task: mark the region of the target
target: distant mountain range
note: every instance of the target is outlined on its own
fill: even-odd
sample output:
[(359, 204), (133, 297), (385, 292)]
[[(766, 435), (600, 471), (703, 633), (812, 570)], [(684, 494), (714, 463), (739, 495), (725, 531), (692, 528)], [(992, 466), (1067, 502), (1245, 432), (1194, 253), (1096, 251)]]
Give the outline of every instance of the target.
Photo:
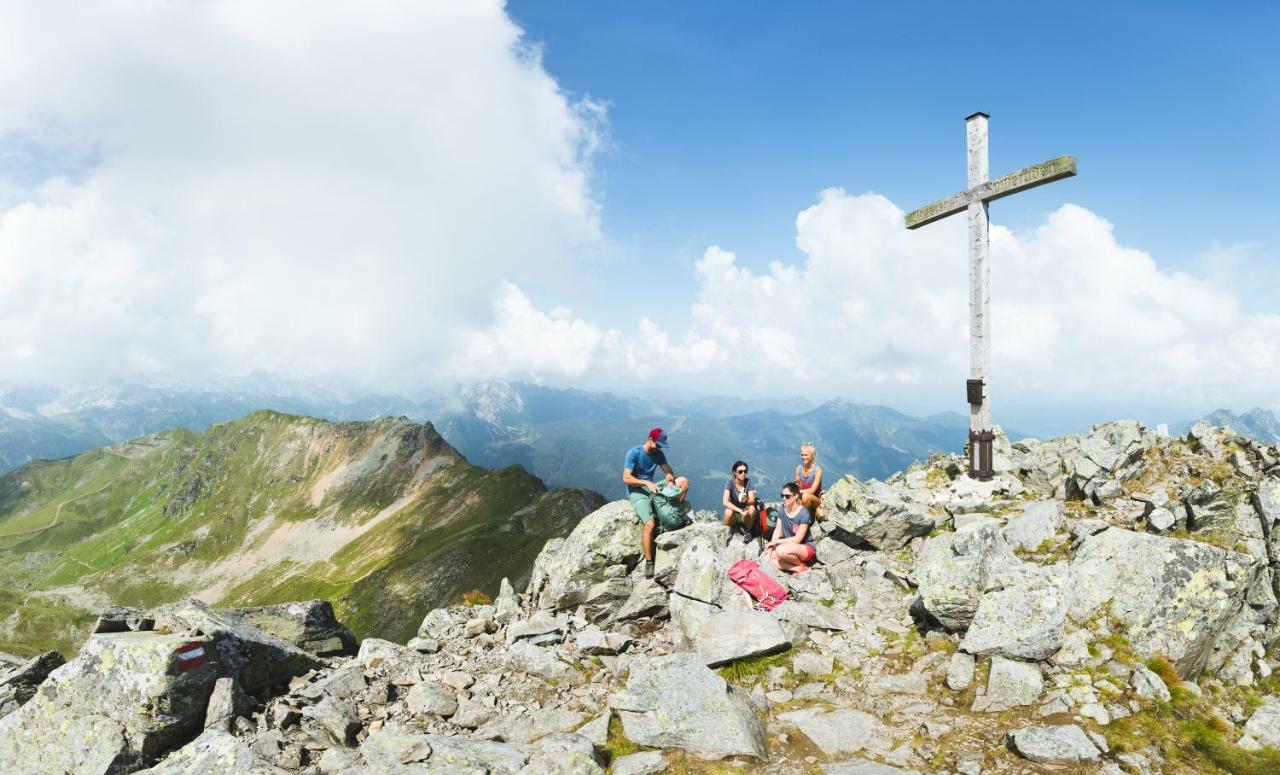
[(753, 479), (769, 499), (777, 500), (777, 488), (792, 478), (802, 442), (813, 442), (828, 483), (849, 472), (861, 478), (885, 477), (936, 450), (961, 450), (967, 435), (967, 417), (951, 412), (924, 418), (912, 417), (886, 407), (861, 405), (835, 399), (815, 408), (809, 403), (776, 401), (747, 408), (729, 398), (663, 402), (630, 400), (609, 395), (515, 383), (489, 382), (472, 386), (462, 394), (463, 406), (435, 418), (439, 432), (476, 464), (489, 466), (518, 463), (553, 486), (581, 486), (618, 498), (624, 493), (620, 478), (626, 450), (643, 441), (650, 427), (664, 427), (672, 442), (667, 456), (673, 467), (693, 480), (691, 496), (696, 506), (717, 509), (733, 462), (741, 458), (751, 466)]
[[(619, 480), (624, 452), (656, 424), (672, 432), (672, 465), (695, 479), (694, 502), (703, 507), (716, 507), (731, 463), (741, 457), (754, 467), (757, 483), (772, 489), (791, 476), (801, 442), (813, 441), (829, 481), (848, 472), (861, 478), (884, 477), (937, 450), (960, 451), (966, 439), (967, 417), (953, 412), (917, 418), (886, 407), (833, 400), (819, 406), (803, 398), (745, 398), (667, 394), (641, 398), (515, 382), (489, 381), (468, 385), (456, 395), (411, 399), (395, 395), (346, 396), (307, 385), (259, 377), (198, 389), (113, 383), (80, 390), (59, 390), (48, 386), (0, 387), (0, 473), (37, 458), (57, 458), (179, 426), (196, 432), (262, 408), (335, 420), (357, 420), (402, 416), (421, 422), (431, 419), (444, 438), (475, 464), (497, 467), (520, 464), (553, 487), (584, 486), (614, 498), (622, 492)], [(1280, 423), (1273, 412), (1256, 408), (1239, 416), (1221, 409), (1206, 418), (1261, 441), (1280, 442)], [(1010, 429), (1012, 439), (1026, 435)]]
[[(1261, 408), (1255, 408), (1238, 415), (1226, 409), (1219, 409), (1202, 418), (1213, 424), (1230, 428), (1241, 435), (1266, 444), (1280, 444), (1280, 417), (1275, 412)], [(1191, 426), (1187, 423), (1186, 428)]]
[(402, 419), (341, 423), (261, 411), (199, 434), (176, 429), (55, 461), (33, 461), (0, 478), (0, 650), (26, 654), (55, 648), (73, 652), (100, 608), (111, 603), (147, 607), (193, 595), (220, 605), (254, 605), (315, 598), (328, 599), (357, 636), (375, 635), (401, 641), (413, 635), (423, 610), (457, 601), (464, 592), (477, 588), (494, 595), (503, 576), (522, 584), (546, 539), (566, 535), (582, 517), (605, 502), (599, 495), (574, 488), (548, 492), (542, 482), (517, 466), (493, 470), (471, 466), (430, 426)]

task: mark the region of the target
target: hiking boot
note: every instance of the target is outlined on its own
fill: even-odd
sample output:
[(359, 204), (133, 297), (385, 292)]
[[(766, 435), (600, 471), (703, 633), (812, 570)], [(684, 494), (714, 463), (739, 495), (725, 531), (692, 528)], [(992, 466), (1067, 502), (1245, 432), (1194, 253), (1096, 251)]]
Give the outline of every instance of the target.
[(644, 562), (644, 577), (648, 579), (653, 579), (655, 572), (655, 562), (651, 560)]

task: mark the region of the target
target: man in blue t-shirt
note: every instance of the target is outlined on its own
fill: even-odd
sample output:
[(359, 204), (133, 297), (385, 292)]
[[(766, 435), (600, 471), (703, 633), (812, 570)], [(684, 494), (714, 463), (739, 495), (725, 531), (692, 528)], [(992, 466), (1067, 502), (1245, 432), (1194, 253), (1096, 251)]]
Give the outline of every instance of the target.
[[(653, 577), (654, 563), (653, 539), (656, 533), (677, 529), (683, 525), (683, 517), (678, 507), (684, 500), (689, 487), (689, 480), (684, 476), (677, 477), (666, 460), (663, 449), (668, 443), (667, 434), (660, 428), (652, 428), (645, 442), (630, 449), (626, 455), (622, 479), (628, 490), (628, 498), (644, 526), (642, 534), (642, 551), (645, 561), (645, 573), (647, 577)], [(654, 475), (659, 466), (665, 473), (665, 487), (659, 487), (654, 480)]]

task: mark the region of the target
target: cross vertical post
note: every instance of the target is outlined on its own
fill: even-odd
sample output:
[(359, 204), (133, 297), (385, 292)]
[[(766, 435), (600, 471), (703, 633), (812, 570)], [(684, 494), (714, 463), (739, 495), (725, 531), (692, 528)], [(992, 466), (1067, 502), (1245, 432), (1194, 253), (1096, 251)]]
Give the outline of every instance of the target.
[[(970, 395), (969, 469), (976, 478), (985, 479), (990, 477), (994, 434), (991, 425), (990, 399), (987, 387), (990, 367), (990, 314), (989, 213), (987, 200), (977, 199), (967, 204), (968, 223), (969, 303), (970, 329), (970, 379), (976, 387), (977, 395)], [(966, 118), (967, 152), (967, 185), (970, 190), (989, 181), (988, 115), (978, 112)]]
[(980, 112), (966, 117), (967, 159), (967, 189), (909, 213), (904, 217), (907, 229), (914, 229), (963, 211), (968, 214), (968, 229), (970, 368), (967, 383), (967, 399), (970, 409), (969, 452), (969, 476), (984, 480), (993, 477), (994, 427), (992, 423), (988, 390), (991, 364), (989, 232), (988, 203), (993, 200), (1076, 175), (1076, 159), (1072, 156), (1061, 156), (1001, 177), (993, 181), (989, 178), (988, 137), (988, 115)]

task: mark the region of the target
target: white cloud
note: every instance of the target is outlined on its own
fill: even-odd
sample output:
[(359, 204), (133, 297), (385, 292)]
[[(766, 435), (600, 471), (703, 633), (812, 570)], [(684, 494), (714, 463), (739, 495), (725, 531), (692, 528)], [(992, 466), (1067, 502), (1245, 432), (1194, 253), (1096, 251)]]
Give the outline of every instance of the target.
[[(648, 342), (669, 349), (671, 337), (644, 320), (637, 337), (599, 331), (562, 313), (555, 323), (591, 331), (590, 346), (548, 361), (538, 375), (556, 376), (555, 362), (572, 360), (576, 376), (598, 368), (619, 380), (632, 378), (784, 394), (802, 392), (837, 394), (893, 403), (947, 401), (957, 395), (968, 364), (966, 226), (961, 216), (912, 232), (902, 227), (903, 211), (879, 195), (852, 196), (833, 188), (797, 217), (797, 245), (807, 256), (801, 264), (770, 263), (766, 272), (752, 272), (722, 247), (712, 246), (695, 265), (698, 291), (677, 368), (668, 368), (669, 357), (635, 361), (630, 354)], [(1032, 232), (1018, 236), (999, 226), (992, 227), (994, 396), (1044, 403), (1183, 405), (1274, 401), (1280, 378), (1280, 313), (1245, 313), (1231, 290), (1205, 277), (1162, 270), (1148, 253), (1117, 243), (1109, 222), (1084, 208), (1066, 204)], [(537, 362), (540, 336), (522, 340), (523, 368)], [(472, 341), (507, 336), (501, 323), (494, 330), (471, 333)]]
[[(600, 240), (589, 164), (605, 119), (598, 103), (568, 100), (498, 1), (337, 3), (180, 0), (176, 2), (7, 3), (0, 7), (0, 371), (8, 380), (161, 375), (188, 377), (261, 368), (299, 376), (411, 385), (433, 377), (461, 321), (478, 321), (505, 276), (518, 281), (524, 271), (551, 271), (577, 248)], [(22, 164), (4, 166), (7, 151)]]

